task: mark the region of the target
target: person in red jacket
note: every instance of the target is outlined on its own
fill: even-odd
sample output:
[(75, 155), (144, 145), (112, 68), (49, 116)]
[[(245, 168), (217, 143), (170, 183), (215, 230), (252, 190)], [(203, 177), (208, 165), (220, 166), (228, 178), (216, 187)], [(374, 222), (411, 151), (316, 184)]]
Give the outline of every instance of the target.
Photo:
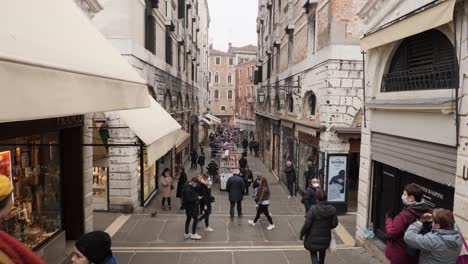
[(405, 208), (394, 218), (392, 217), (392, 213), (388, 212), (386, 216), (386, 233), (387, 241), (385, 253), (386, 258), (390, 261), (391, 264), (419, 264), (419, 257), (417, 253), (406, 245), (404, 241), (404, 235), (408, 227), (413, 223), (419, 219), (426, 213), (431, 213), (432, 211), (427, 204), (422, 201), (423, 195), (423, 190), (416, 184), (412, 183), (405, 186), (403, 194), (401, 198)]

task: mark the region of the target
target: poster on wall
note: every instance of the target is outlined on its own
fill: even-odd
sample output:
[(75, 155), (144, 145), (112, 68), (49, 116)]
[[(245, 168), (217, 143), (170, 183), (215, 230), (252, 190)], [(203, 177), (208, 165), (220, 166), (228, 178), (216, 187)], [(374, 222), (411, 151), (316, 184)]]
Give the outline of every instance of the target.
[(331, 202), (345, 202), (346, 194), (347, 173), (348, 175), (347, 166), (347, 159), (348, 159), (347, 155), (329, 155), (328, 160), (328, 183), (327, 181), (328, 201)]
[(2, 151), (4, 152), (0, 152), (0, 175), (4, 175), (10, 178), (11, 185), (13, 186), (13, 180), (11, 162), (11, 152), (9, 151)]

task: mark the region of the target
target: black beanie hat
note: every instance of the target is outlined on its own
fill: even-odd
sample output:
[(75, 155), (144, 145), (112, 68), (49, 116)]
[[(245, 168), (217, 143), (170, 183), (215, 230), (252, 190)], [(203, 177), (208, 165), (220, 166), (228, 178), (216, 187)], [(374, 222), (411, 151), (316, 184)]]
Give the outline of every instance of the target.
[(106, 232), (100, 231), (94, 231), (83, 235), (76, 241), (75, 245), (78, 250), (91, 262), (97, 264), (101, 263), (107, 259), (112, 256), (111, 245), (111, 240), (110, 236)]

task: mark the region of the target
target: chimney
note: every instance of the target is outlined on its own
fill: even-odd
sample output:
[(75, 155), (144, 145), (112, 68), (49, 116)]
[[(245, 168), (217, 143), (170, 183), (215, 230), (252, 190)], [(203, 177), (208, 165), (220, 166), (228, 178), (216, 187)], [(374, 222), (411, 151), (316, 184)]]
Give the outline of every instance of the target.
[(228, 44), (229, 48), (232, 48), (232, 43), (230, 41)]

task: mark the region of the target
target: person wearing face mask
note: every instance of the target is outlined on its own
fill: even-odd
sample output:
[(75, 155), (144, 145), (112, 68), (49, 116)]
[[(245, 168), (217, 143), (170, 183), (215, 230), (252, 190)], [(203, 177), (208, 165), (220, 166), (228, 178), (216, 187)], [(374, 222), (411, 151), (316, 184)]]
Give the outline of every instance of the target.
[(303, 198), (304, 201), (305, 213), (307, 216), (307, 213), (311, 206), (315, 205), (316, 204), (316, 200), (315, 196), (316, 192), (320, 187), (319, 182), (317, 178), (313, 178), (310, 180), (310, 184), (307, 188)]
[[(420, 250), (419, 264), (448, 264), (457, 263), (457, 260), (462, 248), (462, 237), (455, 223), (453, 214), (450, 210), (444, 209), (435, 209), (432, 215), (427, 213), (417, 221), (410, 225), (405, 234), (404, 239), (407, 244), (412, 247)], [(425, 223), (432, 224), (432, 231), (424, 235), (420, 233)]]
[(431, 213), (432, 211), (427, 204), (422, 201), (423, 195), (423, 190), (416, 184), (412, 183), (405, 186), (403, 194), (401, 198), (404, 205), (403, 209), (396, 217), (392, 219), (392, 213), (388, 212), (386, 216), (386, 233), (387, 241), (385, 253), (386, 258), (393, 264), (411, 264), (419, 262), (419, 256), (411, 248), (407, 246), (404, 240), (405, 232), (409, 226), (419, 219), (423, 217), (425, 213)]
[[(199, 219), (198, 220), (199, 214), (199, 202), (203, 197), (199, 195), (198, 186), (199, 182), (197, 178), (193, 177), (190, 182), (190, 183), (185, 186), (183, 193), (183, 204), (185, 208), (186, 212), (186, 217), (184, 238), (187, 239), (198, 240), (203, 238), (197, 234), (196, 231)], [(190, 223), (193, 218), (192, 232), (190, 234), (189, 231)]]

